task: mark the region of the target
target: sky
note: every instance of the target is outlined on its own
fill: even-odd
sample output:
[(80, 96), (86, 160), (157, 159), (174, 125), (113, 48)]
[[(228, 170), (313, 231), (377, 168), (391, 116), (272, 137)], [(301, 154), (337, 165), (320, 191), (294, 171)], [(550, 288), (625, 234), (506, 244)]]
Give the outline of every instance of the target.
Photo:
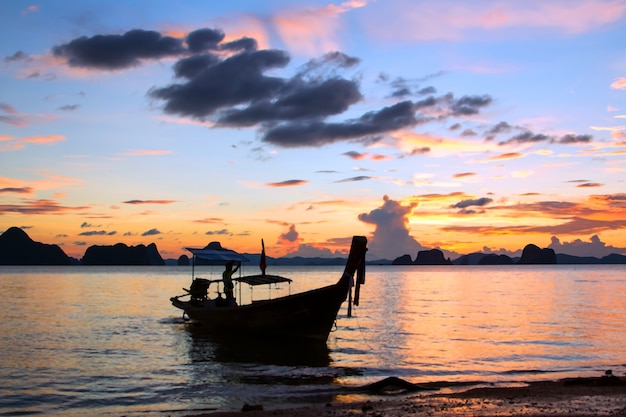
[(89, 245), (156, 244), (163, 258), (177, 258), (185, 248), (203, 246), (214, 240), (240, 252), (259, 253), (262, 238), (269, 256), (333, 256), (345, 254), (353, 234), (369, 237), (369, 259), (392, 258), (438, 247), (450, 258), (474, 252), (519, 255), (526, 244), (553, 248), (558, 253), (600, 257), (626, 251), (626, 0), (462, 0), (244, 1), (11, 1), (0, 1), (0, 233), (12, 226), (22, 227), (33, 240), (58, 245), (69, 255), (80, 259)]

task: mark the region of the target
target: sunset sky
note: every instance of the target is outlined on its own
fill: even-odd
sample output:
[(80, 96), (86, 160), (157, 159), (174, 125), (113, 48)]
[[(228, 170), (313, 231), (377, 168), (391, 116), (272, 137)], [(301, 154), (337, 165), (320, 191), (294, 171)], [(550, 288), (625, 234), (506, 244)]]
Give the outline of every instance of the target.
[(307, 1), (91, 1), (57, 0), (34, 2), (0, 1), (0, 233), (12, 226), (22, 227), (33, 240), (60, 245), (68, 255), (80, 258), (91, 244), (156, 244), (163, 258), (179, 257), (187, 246), (203, 246), (214, 240), (241, 252), (259, 252), (262, 237), (270, 256), (328, 256), (345, 251), (353, 234), (369, 236), (369, 259), (414, 255), (421, 249), (441, 248), (448, 257), (478, 251), (518, 255), (528, 242), (569, 254), (599, 256), (626, 251), (626, 0), (424, 1), (401, 0)]

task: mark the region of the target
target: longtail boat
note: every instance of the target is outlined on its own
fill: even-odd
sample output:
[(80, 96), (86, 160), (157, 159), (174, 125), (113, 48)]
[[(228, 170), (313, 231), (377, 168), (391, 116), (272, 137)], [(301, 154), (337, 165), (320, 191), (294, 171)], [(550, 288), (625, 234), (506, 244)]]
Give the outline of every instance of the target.
[[(213, 284), (220, 284), (223, 280), (211, 280), (195, 277), (192, 267), (192, 284), (185, 294), (169, 299), (174, 306), (184, 311), (184, 315), (192, 322), (201, 325), (203, 329), (218, 337), (239, 337), (284, 338), (305, 339), (325, 342), (331, 332), (341, 306), (345, 300), (350, 297), (347, 315), (351, 315), (351, 304), (358, 305), (360, 284), (364, 283), (365, 273), (365, 256), (367, 249), (367, 239), (362, 236), (354, 236), (343, 274), (335, 284), (300, 293), (283, 296), (271, 299), (257, 300), (241, 305), (234, 299), (224, 299), (220, 294), (212, 299), (209, 295), (209, 287)], [(244, 256), (233, 251), (221, 251), (202, 249), (192, 249), (194, 266), (198, 258), (216, 264), (225, 265), (230, 262), (240, 262), (246, 260)], [(265, 250), (261, 255), (261, 274), (232, 278), (232, 282), (245, 283), (252, 286), (291, 282), (289, 278), (265, 274)], [(355, 289), (353, 298), (352, 293), (353, 285)]]

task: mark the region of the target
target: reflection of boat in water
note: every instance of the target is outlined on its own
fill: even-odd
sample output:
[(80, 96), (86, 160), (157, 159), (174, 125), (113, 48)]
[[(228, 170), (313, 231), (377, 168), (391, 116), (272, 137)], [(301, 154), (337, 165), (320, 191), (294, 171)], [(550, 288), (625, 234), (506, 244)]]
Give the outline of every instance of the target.
[[(234, 299), (230, 300), (222, 298), (220, 294), (212, 300), (208, 295), (208, 290), (211, 285), (222, 281), (192, 277), (192, 284), (187, 294), (170, 298), (173, 305), (183, 310), (192, 321), (201, 324), (204, 330), (215, 336), (226, 337), (287, 338), (326, 341), (336, 319), (340, 306), (350, 295), (354, 274), (358, 272), (355, 291), (354, 303), (358, 304), (359, 286), (364, 280), (365, 257), (367, 241), (365, 237), (354, 236), (343, 275), (335, 284), (301, 293), (265, 300), (255, 300), (248, 304), (239, 305)], [(234, 251), (202, 250), (192, 249), (195, 264), (197, 258), (213, 263), (225, 265), (230, 262), (240, 262), (246, 259)], [(245, 282), (251, 286), (275, 284), (281, 282), (291, 282), (289, 278), (264, 274), (264, 251), (261, 260), (263, 273), (259, 275), (245, 276), (231, 279), (240, 285)]]
[(222, 364), (249, 364), (296, 367), (327, 367), (331, 364), (330, 351), (325, 343), (318, 343), (303, 339), (282, 339), (278, 341), (256, 338), (252, 347), (249, 338), (225, 337), (216, 337), (204, 331), (201, 326), (189, 326), (188, 333), (190, 348), (190, 354), (194, 363), (209, 360)]

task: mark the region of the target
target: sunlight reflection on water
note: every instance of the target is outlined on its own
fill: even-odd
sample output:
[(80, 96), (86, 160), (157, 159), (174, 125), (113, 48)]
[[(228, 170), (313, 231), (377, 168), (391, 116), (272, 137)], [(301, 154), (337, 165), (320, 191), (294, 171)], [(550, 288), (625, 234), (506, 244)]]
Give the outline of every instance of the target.
[[(624, 373), (624, 347), (626, 271), (623, 265), (609, 266), (418, 267), (370, 267), (355, 318), (347, 319), (345, 303), (328, 342), (328, 350), (313, 352), (300, 345), (265, 351), (262, 346), (229, 347), (215, 344), (210, 338), (189, 329), (168, 300), (190, 284), (189, 267), (0, 267), (0, 295), (11, 305), (0, 312), (0, 414), (92, 415), (141, 414), (149, 410), (174, 415), (210, 409), (240, 409), (243, 403), (286, 404), (314, 396), (319, 401), (330, 401), (342, 386), (363, 384), (388, 376), (398, 376), (415, 382), (438, 381), (509, 381), (595, 374), (612, 367), (617, 374)], [(274, 267), (272, 273), (292, 277), (291, 294), (336, 282), (343, 267)], [(208, 277), (222, 273), (206, 268)], [(264, 295), (255, 290), (255, 299)]]

